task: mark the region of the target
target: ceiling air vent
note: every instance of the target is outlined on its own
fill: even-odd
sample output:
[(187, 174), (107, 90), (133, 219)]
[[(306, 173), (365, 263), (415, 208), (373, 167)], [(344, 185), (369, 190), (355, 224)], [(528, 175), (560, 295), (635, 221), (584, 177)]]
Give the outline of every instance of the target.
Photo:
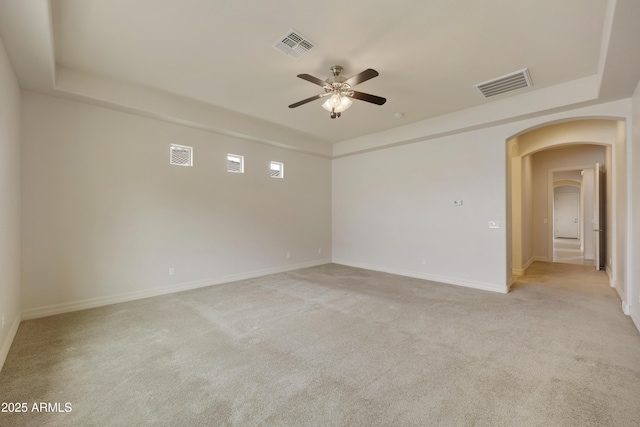
[(304, 56), (308, 52), (312, 50), (317, 46), (314, 43), (307, 39), (298, 32), (292, 29), (279, 38), (272, 46), (290, 57), (297, 60)]
[(475, 85), (475, 86), (482, 95), (483, 97), (487, 98), (524, 88), (533, 86), (527, 68), (526, 68), (498, 78)]

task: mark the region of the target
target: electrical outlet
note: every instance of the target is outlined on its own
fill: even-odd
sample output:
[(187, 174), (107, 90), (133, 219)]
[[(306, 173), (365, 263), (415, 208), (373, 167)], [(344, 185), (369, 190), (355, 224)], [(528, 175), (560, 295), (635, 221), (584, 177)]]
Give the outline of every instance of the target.
[(501, 228), (501, 225), (500, 221), (488, 221), (488, 227), (492, 229), (497, 229)]
[(3, 312), (2, 317), (2, 329), (4, 329), (5, 323), (5, 315)]
[(320, 247), (318, 250), (318, 254), (321, 254), (322, 253), (322, 249)]
[(170, 267), (169, 270), (169, 274), (170, 276), (174, 276), (175, 274), (175, 269), (174, 267)]
[(454, 200), (454, 206), (462, 206), (463, 204), (463, 200)]
[(290, 252), (287, 252), (286, 257), (288, 259), (290, 259)]
[(426, 265), (426, 258), (422, 258), (422, 262), (421, 263), (422, 265)]

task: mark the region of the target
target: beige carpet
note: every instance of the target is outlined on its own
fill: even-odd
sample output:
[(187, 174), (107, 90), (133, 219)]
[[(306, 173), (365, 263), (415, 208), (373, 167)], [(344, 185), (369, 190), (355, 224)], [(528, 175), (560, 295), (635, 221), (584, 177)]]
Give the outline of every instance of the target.
[(554, 262), (587, 265), (594, 266), (594, 259), (584, 259), (585, 252), (581, 248), (581, 242), (579, 239), (559, 238), (555, 238), (553, 241), (553, 258)]
[[(425, 426), (434, 425), (514, 426), (640, 426), (640, 334), (620, 309), (620, 300), (607, 283), (606, 275), (587, 266), (536, 263), (518, 280), (510, 294), (504, 295), (334, 265), (328, 265), (53, 317), (23, 322), (0, 376), (0, 402), (26, 402), (31, 412), (19, 414), (0, 413), (0, 426), (122, 426), (155, 425)], [(68, 401), (71, 412), (41, 413), (31, 411), (34, 402), (57, 403), (62, 411)]]

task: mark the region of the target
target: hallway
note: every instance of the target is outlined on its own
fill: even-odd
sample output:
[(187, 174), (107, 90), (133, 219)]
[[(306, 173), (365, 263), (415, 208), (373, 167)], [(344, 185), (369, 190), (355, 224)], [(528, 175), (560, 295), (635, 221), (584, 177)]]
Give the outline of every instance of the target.
[(581, 241), (578, 239), (556, 238), (553, 243), (553, 262), (559, 263), (572, 264), (587, 265), (594, 266), (594, 260), (588, 260), (584, 258), (584, 252), (581, 248)]

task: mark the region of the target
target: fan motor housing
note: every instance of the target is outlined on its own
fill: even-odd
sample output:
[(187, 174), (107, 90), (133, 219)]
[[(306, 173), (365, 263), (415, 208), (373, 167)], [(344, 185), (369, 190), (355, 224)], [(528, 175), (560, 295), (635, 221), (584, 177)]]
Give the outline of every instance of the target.
[(340, 87), (342, 83), (346, 81), (347, 79), (343, 76), (340, 75), (344, 68), (338, 65), (335, 65), (330, 68), (331, 73), (332, 71), (332, 76), (331, 76), (325, 81), (331, 85), (335, 87), (337, 86)]

